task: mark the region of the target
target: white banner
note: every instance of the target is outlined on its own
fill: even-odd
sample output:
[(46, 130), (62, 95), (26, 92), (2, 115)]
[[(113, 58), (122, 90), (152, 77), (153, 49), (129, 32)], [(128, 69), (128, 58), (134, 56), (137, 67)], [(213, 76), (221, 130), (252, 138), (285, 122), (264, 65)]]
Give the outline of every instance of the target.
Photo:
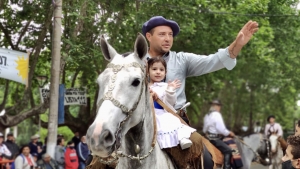
[[(85, 105), (87, 104), (86, 91), (84, 90), (79, 89), (75, 88), (69, 88), (71, 89), (66, 89), (64, 99), (64, 105)], [(50, 98), (50, 91), (51, 90), (47, 89), (40, 88), (40, 92), (41, 100), (43, 103), (44, 101), (45, 100)]]
[(69, 88), (71, 89), (66, 89), (65, 93), (64, 102), (65, 105), (86, 105), (87, 103), (86, 92), (85, 90), (81, 90), (76, 88)]
[(2, 78), (12, 80), (26, 85), (27, 87), (28, 80), (28, 76), (29, 68), (28, 70), (29, 62), (29, 54), (17, 51), (1, 48), (0, 49), (0, 78)]

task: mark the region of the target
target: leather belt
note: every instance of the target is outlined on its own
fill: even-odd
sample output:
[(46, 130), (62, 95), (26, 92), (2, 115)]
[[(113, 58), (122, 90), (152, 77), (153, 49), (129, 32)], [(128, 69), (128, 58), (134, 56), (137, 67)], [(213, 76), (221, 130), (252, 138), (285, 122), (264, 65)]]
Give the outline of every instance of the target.
[(223, 136), (221, 134), (207, 133), (206, 132), (206, 137), (210, 140), (214, 140), (221, 139)]

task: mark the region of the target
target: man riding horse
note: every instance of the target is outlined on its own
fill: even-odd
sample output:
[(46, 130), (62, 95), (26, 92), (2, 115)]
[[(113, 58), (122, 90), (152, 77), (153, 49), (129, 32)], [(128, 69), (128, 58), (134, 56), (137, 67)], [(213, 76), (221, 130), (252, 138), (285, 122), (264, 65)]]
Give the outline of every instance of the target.
[[(228, 47), (224, 49), (219, 49), (217, 53), (206, 56), (191, 53), (179, 52), (170, 51), (173, 44), (173, 38), (179, 33), (180, 29), (177, 23), (172, 20), (168, 20), (161, 16), (155, 16), (143, 24), (142, 31), (144, 35), (149, 42), (149, 48), (147, 56), (148, 58), (155, 57), (162, 57), (166, 60), (167, 64), (167, 76), (166, 81), (172, 81), (176, 79), (180, 80), (182, 84), (176, 92), (177, 97), (177, 101), (174, 107), (177, 111), (186, 103), (185, 88), (185, 82), (187, 77), (198, 76), (219, 70), (223, 68), (230, 70), (234, 68), (236, 64), (236, 58), (243, 46), (246, 45), (251, 38), (254, 33), (258, 30), (258, 23), (256, 22), (250, 21), (241, 29), (233, 43)], [(174, 155), (180, 158), (182, 157)], [(178, 159), (179, 162), (182, 159)], [(186, 111), (185, 109), (181, 111)]]
[(223, 136), (227, 136), (234, 137), (235, 135), (233, 132), (228, 130), (225, 125), (222, 117), (221, 112), (220, 114), (222, 104), (220, 100), (216, 99), (217, 100), (214, 100), (210, 103), (211, 105), (209, 112), (204, 118), (204, 124), (203, 131), (212, 144), (221, 151), (224, 156), (224, 169), (231, 169), (231, 165), (232, 149), (226, 144), (222, 141)]
[(275, 116), (273, 115), (269, 115), (271, 116), (268, 116), (267, 120), (268, 124), (266, 124), (265, 129), (265, 136), (268, 138), (273, 134), (277, 135), (278, 137), (279, 135), (278, 140), (280, 143), (281, 147), (284, 153), (287, 147), (287, 144), (283, 137), (283, 133), (282, 128), (280, 124), (275, 122)]
[[(180, 80), (182, 84), (176, 92), (177, 101), (174, 107), (177, 111), (186, 103), (185, 86), (185, 82), (187, 77), (198, 76), (219, 70), (225, 68), (229, 70), (233, 69), (236, 64), (236, 58), (243, 46), (247, 44), (253, 35), (258, 29), (258, 23), (253, 21), (247, 22), (239, 32), (237, 36), (233, 42), (227, 47), (223, 49), (219, 49), (216, 53), (207, 56), (190, 53), (180, 52), (178, 53), (170, 50), (173, 44), (173, 39), (180, 31), (179, 25), (173, 20), (168, 20), (161, 16), (155, 16), (143, 24), (142, 31), (143, 35), (145, 36), (149, 43), (149, 49), (147, 55), (148, 58), (157, 57), (163, 57), (167, 63), (167, 72), (166, 81), (172, 81), (176, 79)], [(174, 161), (182, 161), (181, 156), (174, 154), (176, 147), (170, 149), (169, 152), (174, 159)], [(185, 114), (186, 109), (182, 109), (182, 114)]]

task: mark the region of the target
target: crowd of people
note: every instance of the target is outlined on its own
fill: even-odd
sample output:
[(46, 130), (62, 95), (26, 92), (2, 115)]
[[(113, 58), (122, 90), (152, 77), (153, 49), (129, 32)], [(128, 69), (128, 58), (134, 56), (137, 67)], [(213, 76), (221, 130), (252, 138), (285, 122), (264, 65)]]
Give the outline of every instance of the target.
[(12, 133), (7, 133), (7, 139), (4, 143), (4, 135), (0, 132), (0, 160), (7, 160), (7, 163), (1, 165), (7, 169), (84, 169), (87, 158), (90, 153), (86, 143), (86, 137), (84, 136), (79, 137), (79, 133), (75, 131), (75, 134), (73, 138), (65, 144), (65, 140), (63, 135), (59, 134), (57, 137), (57, 143), (55, 149), (55, 154), (53, 159), (46, 151), (46, 146), (47, 138), (45, 138), (44, 144), (39, 140), (41, 136), (37, 135), (31, 136), (31, 141), (27, 144), (20, 147), (15, 143), (15, 139)]

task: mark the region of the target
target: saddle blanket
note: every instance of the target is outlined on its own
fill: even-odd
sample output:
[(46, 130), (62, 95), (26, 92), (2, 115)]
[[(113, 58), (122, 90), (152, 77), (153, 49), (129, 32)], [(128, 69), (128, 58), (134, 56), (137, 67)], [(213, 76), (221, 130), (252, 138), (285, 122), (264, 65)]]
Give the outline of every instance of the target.
[(234, 138), (226, 137), (222, 140), (233, 150), (232, 155), (231, 165), (233, 169), (237, 169), (243, 167), (243, 165), (241, 157), (239, 151), (235, 142), (233, 139)]

